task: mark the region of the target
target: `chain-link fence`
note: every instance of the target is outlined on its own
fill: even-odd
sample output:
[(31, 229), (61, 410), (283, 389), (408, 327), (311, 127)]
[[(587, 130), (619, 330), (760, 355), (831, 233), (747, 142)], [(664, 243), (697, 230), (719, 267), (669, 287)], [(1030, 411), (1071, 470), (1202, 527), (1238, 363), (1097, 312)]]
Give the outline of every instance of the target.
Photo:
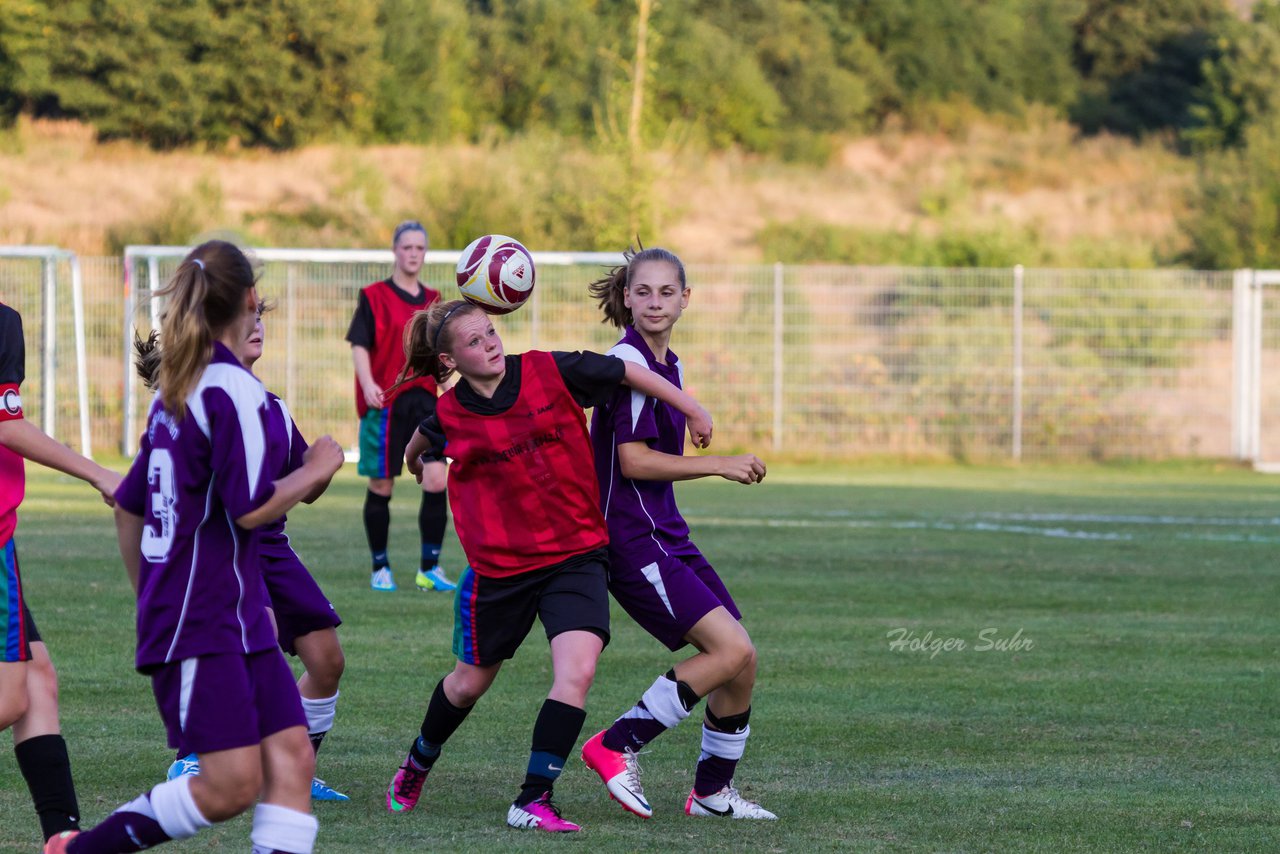
[[(1233, 455), (1233, 276), (1231, 272), (967, 269), (963, 270), (854, 267), (690, 265), (691, 303), (672, 340), (684, 363), (686, 383), (715, 417), (717, 450), (753, 450), (764, 456), (817, 459), (883, 455), (981, 460), (1048, 460), (1229, 456)], [(264, 262), (260, 292), (278, 305), (267, 318), (267, 347), (257, 371), (269, 387), (286, 397), (302, 429), (310, 436), (329, 433), (347, 448), (356, 444), (353, 374), (345, 333), (361, 287), (390, 273), (389, 262), (288, 260)], [(88, 397), (93, 448), (102, 451), (134, 446), (146, 397), (125, 372), (126, 306), (134, 306), (133, 325), (149, 327), (151, 311), (143, 297), (172, 272), (177, 257), (131, 258), (127, 283), (122, 258), (82, 258)], [(615, 339), (585, 289), (606, 268), (599, 262), (540, 264), (534, 300), (497, 322), (507, 349), (606, 349)], [(28, 380), (23, 392), (29, 417), (39, 418), (43, 400), (40, 373), (46, 318), (37, 263), (0, 258), (0, 299), (23, 311), (27, 331)], [(60, 268), (55, 312), (59, 342), (55, 354), (57, 437), (75, 445), (78, 411), (70, 294)], [(438, 259), (424, 268), (424, 280), (449, 293), (453, 266)]]

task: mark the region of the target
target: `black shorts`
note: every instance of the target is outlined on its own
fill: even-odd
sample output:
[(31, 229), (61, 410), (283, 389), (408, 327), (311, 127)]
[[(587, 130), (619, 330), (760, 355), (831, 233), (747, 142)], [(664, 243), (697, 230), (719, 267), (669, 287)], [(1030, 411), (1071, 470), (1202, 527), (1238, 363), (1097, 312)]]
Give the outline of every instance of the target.
[(396, 478), (402, 473), (406, 447), (420, 423), (436, 411), (436, 396), (424, 388), (410, 388), (394, 400), (390, 409), (370, 409), (361, 420), (359, 432), (360, 458), (358, 464), (358, 475), (371, 478)]
[(504, 578), (481, 577), (470, 566), (461, 574), (455, 599), (454, 653), (460, 661), (477, 666), (489, 666), (511, 658), (531, 630), (535, 616), (542, 622), (548, 641), (567, 631), (579, 630), (593, 632), (607, 645), (609, 641), (609, 599), (607, 585), (608, 550), (598, 549), (539, 570)]
[(23, 616), (28, 643), (39, 642), (42, 640), (33, 617), (25, 602), (23, 604)]

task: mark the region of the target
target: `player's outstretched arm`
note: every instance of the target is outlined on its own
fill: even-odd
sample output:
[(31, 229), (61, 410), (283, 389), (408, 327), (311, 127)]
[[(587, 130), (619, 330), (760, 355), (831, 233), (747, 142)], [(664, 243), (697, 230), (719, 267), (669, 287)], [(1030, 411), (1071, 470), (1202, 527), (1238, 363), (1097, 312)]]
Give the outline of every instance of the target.
[(88, 482), (98, 490), (108, 505), (114, 506), (114, 492), (121, 480), (122, 476), (73, 451), (50, 437), (29, 421), (19, 419), (0, 421), (0, 443), (26, 459)]
[(685, 414), (690, 437), (695, 447), (702, 448), (710, 447), (713, 427), (711, 415), (689, 394), (647, 368), (628, 360), (625, 364), (624, 383), (647, 396), (657, 398)]
[(327, 435), (319, 438), (304, 454), (302, 466), (275, 482), (273, 495), (261, 506), (237, 518), (235, 523), (243, 528), (252, 529), (279, 518), (286, 513), (319, 486), (328, 482), (340, 468), (344, 461), (344, 452), (333, 438)]
[(679, 456), (655, 450), (642, 441), (618, 444), (619, 461), (622, 474), (631, 480), (680, 481), (715, 476), (743, 484), (760, 483), (766, 474), (766, 466), (754, 453), (730, 456)]

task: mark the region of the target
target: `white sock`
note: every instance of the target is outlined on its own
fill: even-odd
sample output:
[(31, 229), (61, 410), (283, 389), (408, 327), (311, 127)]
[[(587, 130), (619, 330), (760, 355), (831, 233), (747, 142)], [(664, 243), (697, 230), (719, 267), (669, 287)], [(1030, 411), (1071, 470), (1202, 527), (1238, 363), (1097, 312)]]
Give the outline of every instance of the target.
[(309, 736), (327, 732), (332, 729), (336, 712), (336, 705), (340, 692), (336, 692), (332, 697), (319, 699), (301, 698), (302, 703), (307, 721)]
[(728, 733), (710, 729), (704, 724), (702, 732), (702, 749), (699, 759), (701, 761), (713, 756), (731, 760), (740, 760), (743, 755), (747, 738), (750, 732), (749, 726), (737, 733)]
[(155, 819), (165, 833), (173, 839), (185, 839), (194, 836), (200, 829), (209, 827), (212, 823), (203, 816), (192, 798), (190, 791), (191, 776), (184, 776), (155, 786), (150, 793), (150, 803)]
[(675, 726), (690, 715), (690, 711), (685, 709), (680, 699), (677, 683), (664, 675), (659, 677), (642, 696), (641, 701), (654, 719), (669, 729)]
[(251, 836), (253, 854), (266, 854), (273, 851), (288, 852), (292, 854), (311, 854), (318, 830), (318, 820), (311, 813), (304, 813), (274, 804), (258, 803), (254, 812)]

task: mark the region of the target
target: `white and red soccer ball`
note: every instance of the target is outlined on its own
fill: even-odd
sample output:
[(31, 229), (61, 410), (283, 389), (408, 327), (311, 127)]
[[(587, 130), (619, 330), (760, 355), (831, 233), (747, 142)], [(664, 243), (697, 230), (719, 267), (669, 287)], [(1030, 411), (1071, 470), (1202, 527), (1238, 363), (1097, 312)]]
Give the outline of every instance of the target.
[(535, 267), (530, 253), (521, 243), (510, 237), (496, 234), (483, 236), (472, 242), (462, 253), (456, 268), (457, 282), (463, 298), (491, 314), (506, 314), (520, 307), (531, 296), (535, 281)]

